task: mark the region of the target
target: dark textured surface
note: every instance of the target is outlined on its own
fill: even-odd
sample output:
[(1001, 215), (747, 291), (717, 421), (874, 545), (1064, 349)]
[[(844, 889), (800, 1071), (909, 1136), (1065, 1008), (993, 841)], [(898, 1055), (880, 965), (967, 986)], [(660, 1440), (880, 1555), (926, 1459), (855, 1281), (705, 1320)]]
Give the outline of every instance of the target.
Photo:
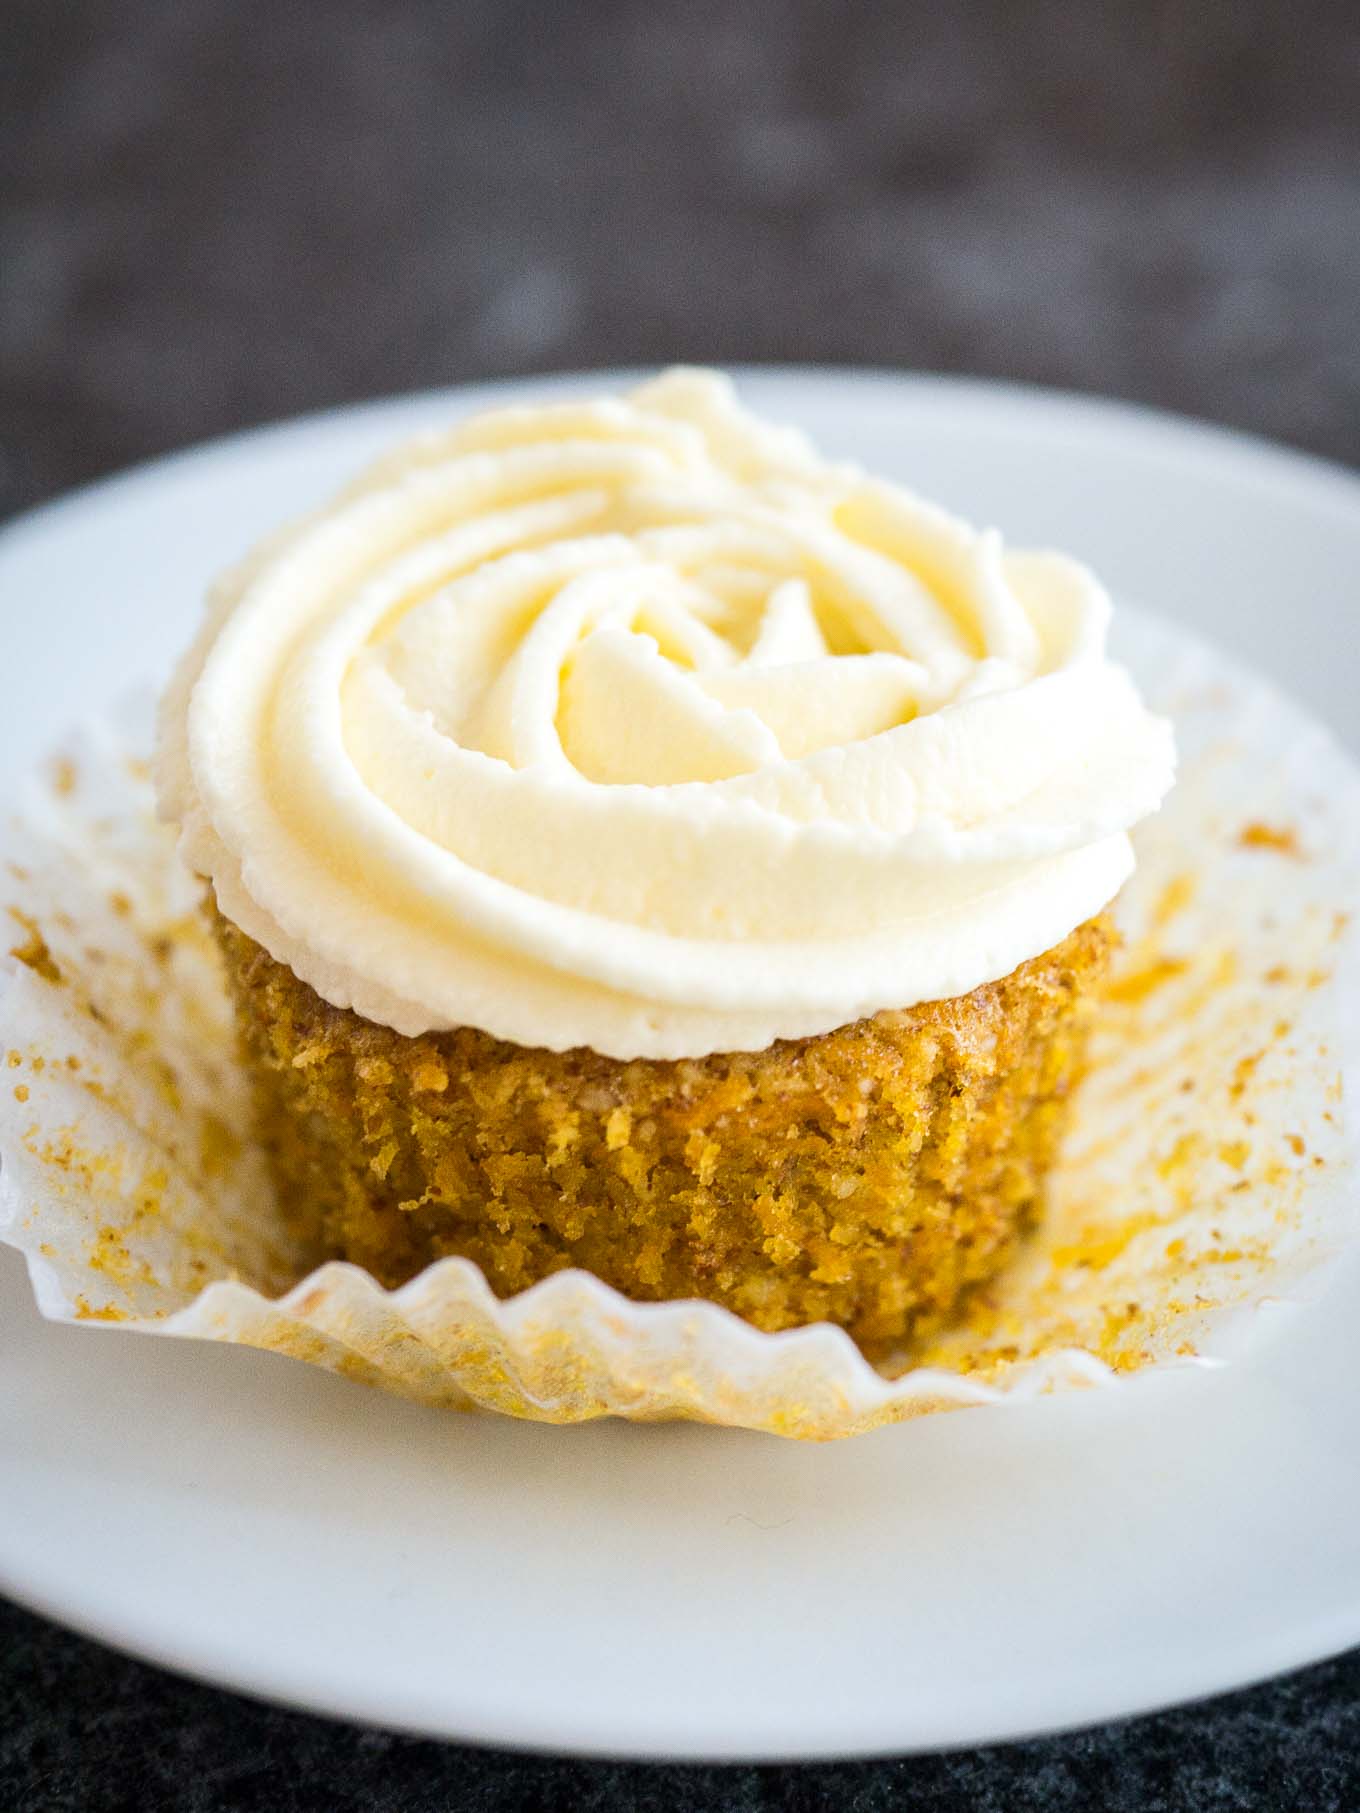
[[(722, 0), (687, 6), (276, 0), (9, 0), (0, 11), (0, 510), (11, 510), (132, 460), (257, 420), (389, 390), (520, 370), (675, 358), (874, 362), (1008, 375), (1131, 397), (1239, 424), (1352, 462), (1360, 456), (1360, 9), (1353, 4), (1077, 3), (825, 6)], [(188, 1685), (0, 1607), (0, 1809), (214, 1810), (701, 1807), (1058, 1813), (1096, 1805), (1136, 1813), (1360, 1806), (1360, 1657), (1183, 1713), (978, 1755), (799, 1770), (666, 1771), (521, 1760), (347, 1730)]]
[(349, 1813), (629, 1813), (633, 1809), (783, 1813), (881, 1813), (920, 1809), (935, 1813), (1224, 1813), (1259, 1809), (1347, 1813), (1360, 1804), (1360, 1654), (1215, 1703), (1095, 1731), (983, 1752), (801, 1767), (657, 1767), (512, 1756), (343, 1727), (238, 1700), (114, 1656), (0, 1603), (0, 1807), (11, 1813)]
[(1350, 0), (1268, 5), (1040, 0), (943, 5), (638, 4), (374, 4), (374, 0), (118, 0), (6, 0), (0, 128), (6, 160), (0, 407), (8, 498), (26, 502), (109, 467), (235, 426), (360, 395), (522, 369), (689, 358), (879, 362), (1009, 375), (1140, 398), (1271, 433), (1341, 457), (1360, 458), (1360, 12)]

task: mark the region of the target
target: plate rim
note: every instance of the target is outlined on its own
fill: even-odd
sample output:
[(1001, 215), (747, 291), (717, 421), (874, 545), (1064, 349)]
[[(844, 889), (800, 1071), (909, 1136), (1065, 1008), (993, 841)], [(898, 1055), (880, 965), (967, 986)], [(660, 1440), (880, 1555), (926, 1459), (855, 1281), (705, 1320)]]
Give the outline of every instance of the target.
[[(1159, 441), (1168, 434), (1182, 443), (1181, 457), (1217, 463), (1224, 457), (1264, 478), (1301, 483), (1311, 496), (1320, 483), (1344, 511), (1360, 514), (1360, 468), (1250, 430), (1128, 398), (1029, 381), (921, 368), (828, 363), (736, 362), (718, 367), (737, 382), (810, 382), (821, 387), (905, 387), (920, 398), (973, 408), (1007, 400), (1096, 433), (1112, 419), (1134, 434)], [(282, 446), (291, 438), (305, 438), (343, 422), (356, 422), (404, 407), (470, 399), (472, 407), (533, 388), (582, 387), (597, 383), (613, 388), (642, 382), (664, 368), (653, 365), (599, 365), (469, 380), (374, 395), (252, 423), (136, 461), (59, 492), (0, 520), (0, 553), (9, 554), (12, 540), (47, 531), (69, 511), (116, 502), (126, 490), (265, 443)]]
[(1066, 1737), (1111, 1725), (1193, 1708), (1333, 1660), (1360, 1644), (1360, 1598), (1348, 1614), (1335, 1613), (1305, 1627), (1309, 1635), (1260, 1655), (1245, 1666), (1213, 1671), (1219, 1684), (1203, 1686), (1204, 1667), (1185, 1669), (1183, 1683), (1130, 1699), (1120, 1694), (1116, 1711), (1095, 1696), (1073, 1717), (992, 1725), (961, 1720), (935, 1738), (905, 1741), (869, 1719), (860, 1735), (820, 1738), (815, 1727), (771, 1745), (706, 1741), (676, 1742), (673, 1727), (664, 1740), (639, 1731), (628, 1742), (614, 1742), (525, 1718), (496, 1720), (448, 1709), (447, 1701), (420, 1707), (375, 1706), (375, 1697), (328, 1688), (325, 1699), (284, 1672), (261, 1681), (222, 1655), (205, 1660), (202, 1647), (105, 1627), (99, 1616), (71, 1607), (58, 1593), (19, 1589), (0, 1557), (0, 1594), (25, 1610), (129, 1660), (280, 1710), (412, 1737), (521, 1755), (649, 1765), (769, 1766), (883, 1761), (895, 1757), (940, 1755)]

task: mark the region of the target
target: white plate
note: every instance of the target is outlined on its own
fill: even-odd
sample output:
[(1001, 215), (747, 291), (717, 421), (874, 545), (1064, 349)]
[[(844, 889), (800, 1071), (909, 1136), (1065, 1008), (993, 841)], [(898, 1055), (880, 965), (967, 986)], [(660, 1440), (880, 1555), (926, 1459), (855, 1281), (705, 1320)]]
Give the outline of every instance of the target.
[[(316, 1709), (452, 1737), (565, 1750), (696, 1757), (816, 1757), (971, 1744), (1130, 1713), (1234, 1686), (1360, 1642), (1360, 1398), (1343, 1383), (1360, 1369), (1356, 1275), (1257, 1360), (1225, 1373), (1138, 1380), (1123, 1392), (939, 1417), (823, 1448), (685, 1426), (558, 1429), (428, 1412), (271, 1357), (41, 1324), (13, 1253), (0, 1250), (0, 1585), (14, 1597), (94, 1635), (193, 1674)], [(1272, 673), (1356, 744), (1360, 481), (1301, 457), (1161, 416), (1001, 386), (867, 374), (758, 371), (744, 379), (750, 401), (1026, 542), (1056, 542), (1089, 557), (1119, 593), (1183, 617)], [(492, 399), (545, 389), (543, 380), (376, 404), (222, 442), (109, 482), (38, 513), (0, 538), (7, 701), (0, 723), (0, 775), (26, 763), (74, 717), (165, 662), (188, 634), (206, 578), (282, 517), (308, 506), (398, 433)]]

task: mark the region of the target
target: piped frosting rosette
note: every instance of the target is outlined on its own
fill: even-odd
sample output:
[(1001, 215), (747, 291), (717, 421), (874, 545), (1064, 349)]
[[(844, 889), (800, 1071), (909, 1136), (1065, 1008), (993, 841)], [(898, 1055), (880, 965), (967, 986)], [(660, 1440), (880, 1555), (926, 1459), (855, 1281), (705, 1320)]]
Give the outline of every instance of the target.
[(874, 1011), (967, 992), (1051, 946), (1113, 898), (1133, 867), (1128, 829), (1158, 807), (1173, 778), (1173, 738), (1105, 652), (1109, 600), (1085, 568), (1053, 553), (1015, 553), (898, 487), (818, 458), (800, 434), (755, 422), (718, 375), (677, 370), (621, 399), (500, 410), (405, 446), (333, 505), (264, 549), (223, 585), (163, 707), (159, 788), (191, 868), (211, 878), (224, 913), (330, 1001), (409, 1034), (463, 1023), (524, 1044), (666, 1059), (815, 1035)]

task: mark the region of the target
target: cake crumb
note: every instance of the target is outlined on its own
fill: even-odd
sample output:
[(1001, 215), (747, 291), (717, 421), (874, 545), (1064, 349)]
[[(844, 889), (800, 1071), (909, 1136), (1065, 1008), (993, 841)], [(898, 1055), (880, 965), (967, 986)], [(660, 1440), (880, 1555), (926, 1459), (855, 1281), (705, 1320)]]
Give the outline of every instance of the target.
[(55, 986), (62, 982), (62, 974), (51, 953), (36, 921), (16, 907), (10, 906), (8, 910), (10, 915), (28, 935), (21, 944), (10, 948), (9, 955)]
[(1300, 860), (1303, 856), (1297, 833), (1293, 828), (1274, 826), (1261, 821), (1253, 821), (1244, 826), (1238, 837), (1239, 845), (1244, 848), (1268, 850)]
[(609, 1150), (617, 1150), (627, 1145), (632, 1131), (632, 1116), (626, 1108), (620, 1106), (613, 1109), (606, 1119), (606, 1145)]
[(436, 1059), (428, 1058), (418, 1063), (412, 1070), (412, 1085), (417, 1092), (441, 1094), (447, 1090), (449, 1081), (447, 1070)]
[(1142, 1001), (1164, 983), (1186, 972), (1188, 965), (1185, 960), (1173, 957), (1159, 957), (1138, 970), (1121, 977), (1109, 985), (1106, 991), (1106, 999), (1123, 1004), (1134, 1004)]
[(1183, 873), (1174, 877), (1164, 888), (1153, 910), (1152, 919), (1154, 926), (1162, 928), (1191, 902), (1196, 890), (1195, 877), (1189, 873)]

